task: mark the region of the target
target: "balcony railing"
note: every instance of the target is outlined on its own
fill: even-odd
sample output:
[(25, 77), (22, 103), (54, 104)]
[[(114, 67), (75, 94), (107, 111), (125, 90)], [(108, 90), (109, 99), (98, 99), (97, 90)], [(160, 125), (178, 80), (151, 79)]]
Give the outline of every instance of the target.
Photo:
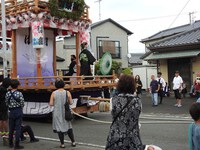
[(55, 90), (55, 88), (54, 83), (56, 79), (63, 79), (65, 82), (65, 87), (63, 88), (70, 90), (82, 89), (91, 88), (99, 88), (108, 87), (112, 87), (116, 86), (115, 77), (115, 75), (111, 75), (107, 76), (61, 76), (43, 77), (22, 77), (17, 79), (21, 82), (20, 83), (19, 89), (24, 90)]

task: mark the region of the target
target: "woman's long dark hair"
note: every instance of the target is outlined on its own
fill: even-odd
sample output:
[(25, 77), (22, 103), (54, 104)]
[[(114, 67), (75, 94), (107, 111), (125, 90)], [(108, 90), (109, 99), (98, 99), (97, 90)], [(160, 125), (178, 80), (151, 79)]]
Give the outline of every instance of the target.
[[(135, 76), (135, 81), (140, 81), (140, 76), (138, 75)], [(138, 80), (137, 78), (138, 76)]]

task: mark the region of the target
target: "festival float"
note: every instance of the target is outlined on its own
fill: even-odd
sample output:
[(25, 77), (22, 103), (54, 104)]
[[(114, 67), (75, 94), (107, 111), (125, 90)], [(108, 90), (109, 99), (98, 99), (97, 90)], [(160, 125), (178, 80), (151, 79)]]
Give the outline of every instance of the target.
[[(20, 82), (19, 90), (21, 90), (25, 98), (25, 106), (23, 111), (25, 115), (35, 115), (37, 116), (50, 114), (51, 110), (48, 104), (52, 90), (55, 90), (54, 84), (55, 78), (69, 78), (69, 81), (66, 82), (65, 89), (70, 91), (74, 100), (73, 109), (76, 113), (84, 113), (98, 111), (105, 111), (109, 109), (106, 102), (105, 104), (106, 98), (102, 97), (103, 93), (115, 85), (115, 75), (107, 75), (111, 68), (111, 57), (109, 54), (105, 54), (101, 66), (102, 76), (93, 76), (89, 78), (86, 76), (78, 76), (80, 72), (80, 67), (78, 57), (80, 50), (80, 43), (84, 41), (90, 41), (89, 36), (91, 20), (89, 18), (88, 6), (85, 4), (84, 0), (6, 0), (5, 5), (6, 19), (7, 37), (11, 38), (12, 48), (12, 61), (11, 78), (18, 78)], [(76, 38), (76, 53), (77, 75), (72, 77), (58, 76), (56, 72), (56, 35), (74, 35)]]

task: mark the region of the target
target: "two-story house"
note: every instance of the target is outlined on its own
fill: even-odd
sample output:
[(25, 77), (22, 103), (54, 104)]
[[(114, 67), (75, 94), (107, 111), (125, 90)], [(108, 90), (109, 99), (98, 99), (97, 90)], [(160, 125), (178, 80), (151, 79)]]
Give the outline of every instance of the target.
[[(110, 19), (103, 20), (92, 24), (91, 27), (91, 31), (90, 35), (91, 37), (90, 41), (91, 45), (91, 51), (94, 56), (97, 60), (101, 58), (103, 54), (107, 51), (111, 53), (113, 60), (114, 60), (122, 62), (122, 67), (124, 68), (128, 67), (128, 56), (127, 58), (128, 52), (128, 37), (133, 34), (133, 33), (113, 20), (109, 18)], [(57, 56), (58, 56), (65, 59), (65, 61), (57, 63), (57, 67), (58, 69), (63, 70), (68, 69), (68, 67), (70, 63), (70, 56), (71, 54), (75, 54), (75, 37), (71, 36), (72, 37), (65, 37), (57, 40)]]

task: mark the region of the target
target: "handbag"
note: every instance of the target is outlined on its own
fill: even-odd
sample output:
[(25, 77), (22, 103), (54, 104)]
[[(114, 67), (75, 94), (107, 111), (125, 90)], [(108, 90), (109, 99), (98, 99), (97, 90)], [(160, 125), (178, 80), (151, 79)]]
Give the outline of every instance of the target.
[(66, 91), (66, 101), (64, 106), (65, 108), (65, 120), (67, 121), (71, 121), (73, 118), (73, 114), (71, 112), (70, 107), (68, 101), (68, 96)]

